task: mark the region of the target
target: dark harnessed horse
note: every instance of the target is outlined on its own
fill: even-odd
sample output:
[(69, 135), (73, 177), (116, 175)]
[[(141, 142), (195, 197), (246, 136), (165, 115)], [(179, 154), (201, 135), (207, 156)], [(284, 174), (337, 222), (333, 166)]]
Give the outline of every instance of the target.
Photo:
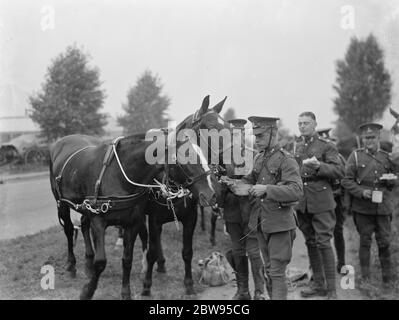
[[(123, 272), (122, 281), (122, 298), (131, 299), (130, 280), (130, 274), (132, 263), (134, 242), (138, 232), (144, 223), (143, 206), (150, 190), (160, 189), (169, 196), (175, 193), (168, 188), (169, 179), (179, 186), (179, 190), (188, 188), (194, 196), (199, 198), (202, 205), (211, 205), (215, 203), (215, 193), (209, 176), (210, 172), (209, 168), (203, 164), (181, 164), (181, 156), (178, 150), (176, 163), (154, 164), (149, 164), (146, 158), (146, 149), (152, 142), (144, 141), (137, 136), (133, 136), (116, 140), (111, 144), (102, 143), (98, 138), (81, 135), (73, 135), (62, 138), (51, 147), (50, 154), (50, 180), (53, 194), (57, 201), (59, 220), (63, 222), (64, 230), (68, 240), (68, 264), (67, 268), (72, 274), (76, 272), (75, 266), (76, 260), (73, 251), (73, 227), (70, 217), (70, 208), (82, 214), (82, 233), (85, 241), (86, 257), (86, 266), (90, 280), (83, 288), (81, 294), (81, 299), (91, 299), (97, 287), (99, 278), (106, 265), (105, 246), (104, 240), (106, 227), (113, 225), (119, 225), (124, 227), (124, 249), (122, 261)], [(153, 180), (161, 171), (168, 172), (166, 184), (159, 183), (153, 184)], [(182, 144), (189, 143), (194, 147), (191, 141), (177, 142), (177, 151)], [(93, 250), (90, 238), (90, 229), (93, 237), (95, 250)]]
[[(216, 149), (212, 148), (212, 144), (209, 140), (205, 142), (205, 137), (201, 135), (201, 129), (206, 129), (210, 130), (214, 129), (218, 132), (224, 129), (230, 130), (230, 126), (227, 121), (220, 116), (221, 111), (227, 98), (226, 97), (212, 108), (209, 108), (209, 96), (206, 96), (203, 100), (201, 107), (193, 114), (189, 116), (178, 125), (177, 130), (183, 129), (191, 129), (197, 134), (198, 141), (203, 142), (208, 146), (208, 161), (213, 169), (215, 175), (220, 177), (223, 173), (223, 167), (219, 165), (223, 163), (222, 152), (232, 146), (222, 146), (219, 142), (219, 147)], [(212, 245), (216, 245), (216, 223), (220, 216), (220, 210), (216, 208), (212, 210), (210, 224), (211, 224), (210, 241)], [(201, 217), (201, 229), (205, 232), (205, 216), (204, 207), (200, 205)], [(216, 155), (219, 161), (216, 164), (212, 163), (212, 158)]]
[[(172, 213), (164, 199), (161, 198), (148, 201), (144, 211), (149, 215), (149, 248), (147, 254), (147, 268), (143, 286), (142, 295), (151, 295), (153, 265), (157, 260), (159, 272), (165, 272), (165, 259), (162, 252), (161, 235), (163, 224), (175, 220), (181, 221), (183, 225), (183, 246), (182, 255), (185, 265), (185, 272), (184, 283), (186, 290), (186, 294), (195, 294), (193, 285), (191, 263), (193, 255), (192, 242), (197, 219), (197, 207), (198, 201), (194, 197), (186, 196), (183, 198), (177, 198), (173, 203), (175, 217)], [(201, 108), (194, 114), (189, 116), (181, 123), (177, 127), (177, 132), (187, 129), (191, 129), (196, 133), (198, 141), (199, 129), (222, 129), (226, 127), (221, 125), (217, 121), (218, 114), (221, 110), (226, 99), (225, 99), (208, 111), (209, 101), (209, 97), (205, 97)], [(203, 209), (203, 205), (199, 206)]]

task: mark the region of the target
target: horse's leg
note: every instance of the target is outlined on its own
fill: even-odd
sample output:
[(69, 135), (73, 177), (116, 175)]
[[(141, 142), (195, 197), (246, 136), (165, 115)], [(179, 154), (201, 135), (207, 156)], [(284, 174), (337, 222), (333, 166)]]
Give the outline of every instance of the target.
[(124, 228), (123, 237), (123, 248), (124, 246), (122, 261), (122, 284), (121, 295), (123, 300), (131, 300), (131, 296), (130, 279), (132, 265), (134, 244), (140, 227), (140, 223), (135, 223), (132, 225)]
[(165, 257), (164, 257), (162, 244), (161, 240), (162, 234), (162, 224), (159, 228), (159, 235), (157, 239), (157, 260), (156, 258), (157, 264), (157, 272), (160, 273), (166, 273), (165, 261), (166, 261)]
[(105, 241), (105, 234), (106, 224), (104, 220), (99, 216), (94, 216), (90, 222), (90, 229), (92, 232), (94, 242), (95, 250), (94, 260), (93, 267), (93, 273), (90, 278), (89, 282), (84, 286), (81, 292), (80, 299), (85, 300), (92, 298), (97, 287), (99, 278), (106, 266)]
[(216, 229), (216, 224), (218, 217), (216, 213), (212, 211), (211, 216), (211, 226), (210, 241), (212, 246), (215, 246), (216, 244), (216, 235), (215, 237)]
[(192, 274), (192, 266), (193, 248), (192, 246), (194, 230), (196, 225), (197, 219), (197, 215), (193, 215), (192, 219), (191, 217), (186, 217), (183, 222), (183, 244), (182, 255), (185, 266), (185, 272), (184, 283), (186, 290), (186, 295), (191, 295), (195, 294), (193, 283)]
[(199, 206), (201, 214), (201, 230), (204, 231), (205, 231), (206, 227), (205, 226), (205, 217), (204, 208), (203, 206)]
[(70, 276), (75, 277), (76, 275), (76, 259), (73, 251), (74, 243), (73, 239), (74, 235), (74, 227), (70, 217), (70, 208), (66, 204), (61, 202), (58, 208), (58, 212), (59, 218), (63, 221), (64, 225), (64, 231), (67, 238), (68, 246), (68, 257), (67, 261), (66, 270)]
[(147, 270), (147, 256), (146, 258), (148, 247), (148, 233), (147, 229), (146, 224), (143, 224), (142, 227), (139, 228), (139, 235), (142, 245), (142, 268), (141, 273), (145, 273)]
[(123, 230), (122, 226), (119, 226), (117, 227), (118, 231), (118, 238), (115, 244), (117, 246), (122, 246), (123, 244)]
[(90, 234), (90, 220), (87, 216), (83, 215), (82, 214), (81, 221), (81, 230), (83, 237), (85, 245), (85, 270), (87, 277), (91, 278), (94, 272), (94, 267), (93, 263), (94, 259), (94, 251), (92, 245)]
[(143, 283), (143, 289), (141, 294), (144, 296), (150, 296), (151, 292), (152, 280), (152, 275), (154, 263), (157, 261), (158, 255), (158, 247), (161, 230), (161, 226), (156, 225), (156, 221), (152, 218), (151, 213), (149, 217), (149, 246), (146, 258), (147, 258), (147, 268), (145, 276)]

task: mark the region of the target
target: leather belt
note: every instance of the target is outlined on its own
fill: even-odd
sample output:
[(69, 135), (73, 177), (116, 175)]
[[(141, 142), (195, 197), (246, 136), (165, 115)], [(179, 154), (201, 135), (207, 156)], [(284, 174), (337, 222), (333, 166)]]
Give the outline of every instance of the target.
[(305, 182), (312, 182), (325, 180), (327, 179), (316, 177), (302, 177), (302, 181)]

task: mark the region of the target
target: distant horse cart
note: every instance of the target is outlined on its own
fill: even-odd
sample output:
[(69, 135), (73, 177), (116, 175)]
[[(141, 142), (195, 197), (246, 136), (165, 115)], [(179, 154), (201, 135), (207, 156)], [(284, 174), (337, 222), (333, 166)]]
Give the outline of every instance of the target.
[(12, 139), (11, 140), (0, 145), (0, 165), (15, 163), (30, 164), (42, 164), (46, 162), (48, 158), (49, 152), (48, 148), (48, 144), (37, 134), (31, 133), (33, 134), (24, 134)]

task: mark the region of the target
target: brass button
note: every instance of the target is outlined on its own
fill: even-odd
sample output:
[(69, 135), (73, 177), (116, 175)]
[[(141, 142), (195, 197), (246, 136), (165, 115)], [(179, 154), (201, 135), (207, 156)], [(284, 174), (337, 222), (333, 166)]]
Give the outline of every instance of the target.
[(304, 185), (307, 186), (307, 182), (305, 182)]
[(261, 202), (265, 201), (263, 200), (265, 199), (261, 199)]

